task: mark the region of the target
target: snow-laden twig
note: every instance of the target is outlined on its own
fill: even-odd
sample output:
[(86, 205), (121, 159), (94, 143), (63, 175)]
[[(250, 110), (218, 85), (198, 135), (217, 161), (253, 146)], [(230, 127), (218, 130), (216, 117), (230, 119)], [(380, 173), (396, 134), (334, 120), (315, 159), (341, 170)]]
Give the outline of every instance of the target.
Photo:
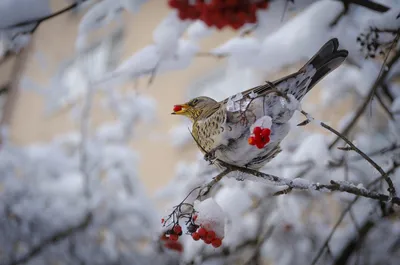
[(5, 28), (0, 28), (0, 30), (10, 29), (12, 28), (21, 27), (29, 25), (36, 23), (36, 26), (28, 33), (32, 33), (38, 28), (39, 24), (45, 21), (53, 18), (64, 13), (74, 9), (74, 8), (78, 7), (80, 3), (87, 0), (83, 0), (81, 1), (76, 1), (72, 4), (52, 14), (39, 18), (31, 20), (29, 20), (17, 23), (18, 24), (11, 25)]
[[(335, 181), (331, 180), (330, 184), (326, 184), (314, 183), (302, 178), (291, 179), (283, 178), (251, 169), (232, 165), (220, 160), (217, 160), (219, 164), (226, 168), (226, 169), (211, 181), (203, 186), (199, 195), (204, 196), (210, 192), (211, 188), (225, 176), (232, 172), (239, 172), (250, 175), (274, 184), (278, 186), (285, 186), (289, 187), (284, 191), (291, 190), (313, 190), (326, 192), (335, 191), (345, 192), (359, 196), (385, 202), (391, 202), (400, 206), (400, 198), (396, 196), (390, 196), (366, 189), (366, 188), (359, 187), (352, 183), (343, 181)], [(385, 175), (387, 176), (386, 172), (382, 177)], [(280, 195), (281, 193), (275, 194)]]
[[(389, 191), (391, 197), (397, 197), (396, 191), (394, 185), (392, 181), (388, 176), (386, 172), (371, 158), (354, 145), (354, 144), (343, 135), (334, 129), (330, 126), (321, 121), (318, 121), (319, 125), (324, 128), (335, 134), (338, 137), (344, 141), (349, 145), (349, 149), (346, 148), (341, 150), (352, 150), (356, 152), (370, 164), (378, 171), (388, 184), (388, 193)], [(310, 120), (314, 120), (309, 114), (304, 111), (301, 111), (302, 114), (306, 116), (306, 117), (309, 124)]]
[[(311, 265), (315, 265), (323, 253), (324, 249), (329, 246), (328, 245), (330, 241), (334, 234), (346, 215), (357, 201), (360, 197), (361, 196), (358, 196), (354, 198), (342, 212), (340, 216), (331, 231), (328, 236), (319, 250), (317, 254), (311, 263)], [(376, 179), (368, 184), (366, 188), (369, 188), (373, 186), (380, 181), (384, 177), (379, 177), (381, 178)], [(391, 174), (397, 169), (398, 165), (394, 165), (391, 169), (386, 172), (387, 176)]]

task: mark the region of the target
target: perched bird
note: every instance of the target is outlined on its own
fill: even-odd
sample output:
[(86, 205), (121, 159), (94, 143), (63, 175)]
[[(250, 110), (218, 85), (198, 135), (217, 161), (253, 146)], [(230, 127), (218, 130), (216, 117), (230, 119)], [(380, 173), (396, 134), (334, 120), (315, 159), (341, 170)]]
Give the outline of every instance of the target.
[[(288, 123), (296, 109), (295, 105), (324, 77), (339, 66), (348, 56), (348, 50), (338, 50), (339, 43), (337, 39), (333, 38), (326, 43), (299, 71), (275, 81), (249, 89), (219, 102), (211, 98), (202, 96), (195, 98), (184, 104), (175, 105), (173, 114), (186, 116), (193, 122), (192, 131), (193, 137), (200, 149), (205, 155), (205, 159), (210, 161), (216, 159), (218, 166), (218, 160), (234, 165), (258, 170), (277, 155), (281, 150), (279, 145), (289, 132), (290, 127)], [(252, 133), (252, 124), (264, 117), (270, 117), (270, 136), (268, 144), (260, 148), (250, 144), (248, 140)]]

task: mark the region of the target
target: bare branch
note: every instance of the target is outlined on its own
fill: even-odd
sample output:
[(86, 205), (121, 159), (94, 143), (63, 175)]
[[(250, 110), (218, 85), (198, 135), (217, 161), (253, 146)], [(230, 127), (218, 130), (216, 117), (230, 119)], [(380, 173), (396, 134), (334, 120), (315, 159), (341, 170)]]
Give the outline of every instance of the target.
[(385, 180), (389, 186), (388, 191), (391, 195), (391, 196), (396, 197), (396, 191), (392, 181), (387, 175), (387, 173), (373, 160), (363, 152), (359, 149), (350, 141), (347, 138), (331, 127), (320, 121), (320, 125), (324, 128), (330, 131), (339, 137), (347, 143), (352, 149), (353, 150), (359, 154), (377, 170)]
[[(0, 28), (0, 30), (5, 30), (29, 25), (37, 23), (36, 24), (36, 26), (28, 33), (32, 33), (38, 28), (39, 24), (47, 20), (51, 19), (55, 17), (71, 10), (77, 7), (82, 1), (76, 1), (76, 2), (50, 15), (35, 19), (29, 20), (22, 22), (17, 23), (13, 25), (8, 26), (3, 28)], [(84, 1), (86, 0), (82, 0)]]

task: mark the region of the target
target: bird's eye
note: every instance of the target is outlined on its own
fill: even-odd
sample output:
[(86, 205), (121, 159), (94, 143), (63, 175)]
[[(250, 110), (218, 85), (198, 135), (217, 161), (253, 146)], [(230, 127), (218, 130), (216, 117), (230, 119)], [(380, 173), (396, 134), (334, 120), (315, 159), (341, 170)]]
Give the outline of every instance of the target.
[(193, 105), (198, 103), (198, 99), (193, 99), (192, 102)]

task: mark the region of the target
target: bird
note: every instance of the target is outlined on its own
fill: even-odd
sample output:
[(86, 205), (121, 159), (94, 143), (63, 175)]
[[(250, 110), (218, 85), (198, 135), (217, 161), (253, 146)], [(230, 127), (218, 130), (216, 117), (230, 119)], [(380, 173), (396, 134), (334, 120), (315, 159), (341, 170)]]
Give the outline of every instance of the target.
[[(252, 169), (259, 170), (281, 152), (280, 144), (290, 131), (289, 121), (292, 117), (302, 99), (319, 81), (342, 64), (348, 56), (348, 51), (344, 49), (339, 50), (339, 42), (337, 38), (332, 38), (324, 44), (308, 62), (296, 72), (276, 80), (249, 89), (218, 102), (210, 97), (202, 96), (194, 98), (185, 103), (175, 105), (171, 114), (176, 115), (182, 115), (190, 119), (192, 123), (191, 133), (197, 145), (207, 161), (221, 167), (225, 164)], [(269, 142), (260, 148), (248, 143), (254, 124), (266, 117), (269, 117)]]

